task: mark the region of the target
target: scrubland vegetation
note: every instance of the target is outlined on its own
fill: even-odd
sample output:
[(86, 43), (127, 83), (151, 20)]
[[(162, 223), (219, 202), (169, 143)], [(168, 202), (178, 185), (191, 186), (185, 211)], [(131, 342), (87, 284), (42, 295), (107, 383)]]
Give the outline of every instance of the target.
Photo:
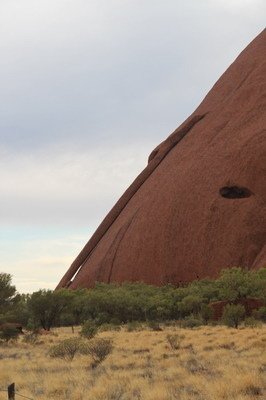
[[(129, 400), (133, 399), (158, 400), (190, 399), (209, 400), (240, 400), (263, 399), (266, 393), (265, 388), (266, 359), (265, 355), (266, 339), (266, 331), (265, 326), (258, 328), (241, 328), (237, 330), (220, 326), (207, 326), (191, 329), (162, 325), (161, 331), (154, 331), (146, 327), (137, 327), (129, 332), (125, 325), (121, 330), (101, 332), (92, 340), (79, 339), (77, 327), (73, 335), (71, 328), (54, 328), (50, 334), (37, 336), (34, 343), (27, 342), (22, 335), (17, 342), (5, 344), (0, 347), (1, 363), (0, 376), (1, 388), (12, 382), (16, 382), (17, 392), (34, 399), (109, 400)], [(103, 339), (112, 344), (101, 361), (96, 362), (92, 354), (77, 351), (72, 358), (51, 356), (51, 351), (60, 343), (73, 338), (77, 341), (81, 340), (88, 344)], [(0, 399), (6, 399), (6, 394), (0, 393)]]
[(253, 272), (239, 268), (224, 269), (217, 280), (206, 279), (195, 281), (182, 287), (166, 286), (160, 288), (142, 283), (107, 284), (99, 283), (93, 289), (71, 290), (64, 289), (54, 292), (50, 290), (40, 290), (30, 295), (18, 294), (12, 285), (10, 274), (0, 274), (0, 322), (19, 322), (24, 326), (30, 329), (42, 328), (49, 331), (51, 327), (62, 326), (80, 325), (88, 321), (93, 331), (93, 325), (97, 327), (107, 324), (116, 325), (132, 322), (148, 322), (152, 323), (173, 320), (182, 320), (183, 325), (190, 327), (208, 323), (213, 317), (213, 307), (209, 306), (214, 302), (221, 301), (228, 301), (226, 320), (227, 325), (237, 326), (247, 315), (240, 303), (243, 299), (254, 298), (259, 299), (261, 303), (260, 309), (254, 313), (253, 318), (266, 321), (266, 308), (264, 307), (266, 298), (266, 267)]
[[(33, 399), (110, 400), (172, 400), (176, 399), (185, 400), (246, 400), (266, 398), (266, 307), (266, 268), (252, 272), (238, 268), (223, 271), (217, 280), (204, 279), (181, 287), (168, 286), (159, 288), (139, 283), (116, 285), (97, 284), (95, 288), (74, 291), (64, 290), (57, 291), (41, 290), (30, 295), (18, 294), (8, 274), (0, 273), (0, 333), (0, 389), (4, 389), (12, 382), (16, 383), (17, 393)], [(223, 314), (220, 321), (214, 316), (213, 302), (224, 301)], [(252, 310), (247, 310), (242, 304), (244, 299), (259, 299), (259, 306)], [(20, 335), (15, 327), (5, 324), (14, 322), (21, 323), (25, 334)], [(0, 400), (6, 398), (6, 393), (0, 391)]]

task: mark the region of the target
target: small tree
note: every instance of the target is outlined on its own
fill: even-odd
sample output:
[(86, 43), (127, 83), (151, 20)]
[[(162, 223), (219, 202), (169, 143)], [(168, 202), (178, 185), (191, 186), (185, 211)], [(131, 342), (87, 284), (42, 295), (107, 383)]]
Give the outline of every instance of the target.
[(71, 294), (66, 290), (63, 289), (59, 291), (45, 290), (44, 289), (33, 293), (28, 301), (28, 306), (32, 316), (36, 324), (38, 324), (45, 330), (49, 330), (55, 323), (59, 318), (62, 312), (69, 302), (68, 300)]
[(30, 294), (16, 294), (12, 301), (12, 306), (10, 310), (6, 315), (6, 320), (11, 322), (20, 323), (25, 326), (28, 324), (28, 320), (30, 319), (30, 314), (29, 310), (27, 306), (28, 299), (30, 298)]
[(239, 304), (235, 305), (233, 304), (229, 304), (225, 306), (223, 313), (222, 319), (225, 324), (230, 327), (238, 328), (239, 324), (244, 318), (245, 314), (245, 307)]
[(98, 332), (98, 328), (93, 321), (89, 320), (82, 325), (81, 333), (80, 331), (81, 336), (86, 337), (84, 338), (90, 339), (94, 337), (97, 333)]
[(15, 286), (12, 285), (12, 278), (10, 274), (6, 273), (0, 272), (0, 314), (3, 313), (7, 313), (5, 312), (9, 310), (9, 307), (13, 304), (16, 294), (16, 290)]
[(255, 294), (257, 286), (250, 271), (242, 269), (238, 267), (235, 267), (222, 270), (221, 275), (217, 282), (219, 289), (220, 298), (223, 300), (227, 300), (231, 302), (236, 302), (242, 299)]
[(180, 305), (180, 309), (181, 313), (183, 313), (184, 316), (192, 314), (196, 316), (200, 312), (203, 301), (203, 300), (200, 296), (196, 295), (187, 295), (187, 296), (183, 298)]

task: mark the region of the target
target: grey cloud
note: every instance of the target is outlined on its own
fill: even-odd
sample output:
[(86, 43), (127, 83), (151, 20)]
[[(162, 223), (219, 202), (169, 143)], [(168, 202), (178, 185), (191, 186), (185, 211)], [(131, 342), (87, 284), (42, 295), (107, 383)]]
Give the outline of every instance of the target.
[(97, 152), (87, 149), (82, 152), (73, 152), (70, 148), (64, 151), (54, 150), (53, 153), (37, 152), (33, 155), (16, 156), (3, 153), (0, 159), (0, 196), (1, 200), (0, 217), (2, 224), (20, 225), (47, 226), (51, 225), (62, 226), (85, 226), (96, 228), (108, 210), (126, 188), (128, 184), (140, 171), (147, 161), (145, 147), (141, 151), (134, 146), (124, 146), (117, 149), (113, 149), (111, 153), (108, 149), (101, 149)]
[(0, 76), (1, 94), (0, 103), (0, 144), (2, 151), (1, 173), (1, 200), (0, 217), (2, 221), (61, 224), (64, 220), (71, 224), (100, 220), (139, 171), (145, 166), (147, 157), (151, 150), (184, 120), (194, 109), (218, 77), (244, 46), (258, 33), (262, 26), (261, 1), (246, 1), (246, 7), (239, 12), (240, 2), (218, 1), (190, 1), (185, 3), (180, 1), (126, 1), (122, 0), (72, 1), (49, 0), (37, 2), (28, 0), (22, 3), (16, 0), (0, 2), (0, 47), (1, 51)]
[(124, 140), (141, 143), (144, 136), (155, 143), (166, 136), (189, 114), (202, 98), (206, 92), (237, 54), (263, 27), (260, 1), (246, 2), (246, 7), (236, 16), (240, 3), (215, 1), (164, 1), (123, 1), (119, 0), (91, 1), (78, 0), (74, 1), (40, 1), (26, 0), (21, 7), (20, 1), (5, 2), (2, 11), (0, 45), (2, 57), (0, 68), (2, 98), (0, 112), (1, 120), (0, 127), (1, 143), (15, 151), (23, 151), (65, 142), (77, 147), (86, 145), (95, 146), (104, 146), (106, 141), (118, 146)]

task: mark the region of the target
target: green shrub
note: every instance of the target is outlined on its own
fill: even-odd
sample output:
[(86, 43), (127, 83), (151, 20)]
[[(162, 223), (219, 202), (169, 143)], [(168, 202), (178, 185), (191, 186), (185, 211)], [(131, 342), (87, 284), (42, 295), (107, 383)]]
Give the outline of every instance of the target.
[(34, 345), (38, 343), (39, 335), (35, 332), (31, 332), (26, 334), (25, 334), (23, 338), (23, 342), (25, 343)]
[(110, 321), (110, 317), (108, 313), (104, 312), (99, 312), (95, 318), (94, 317), (93, 321), (96, 326), (99, 326), (103, 324), (111, 322)]
[(200, 311), (202, 306), (203, 300), (201, 297), (196, 294), (190, 294), (188, 295), (182, 299), (180, 306), (179, 304), (181, 315), (185, 316), (186, 315), (191, 315), (189, 314), (197, 315)]
[(127, 331), (129, 332), (138, 331), (136, 330), (141, 330), (142, 326), (142, 324), (136, 321), (132, 321), (132, 322), (127, 323)]
[(73, 338), (65, 339), (58, 344), (51, 347), (49, 353), (50, 357), (57, 358), (61, 358), (67, 361), (72, 361), (75, 355), (80, 352), (82, 351), (84, 345), (82, 339), (78, 338), (79, 337), (75, 337)]
[(6, 342), (8, 342), (11, 340), (17, 340), (18, 337), (20, 333), (16, 328), (7, 326), (5, 327), (3, 327), (0, 332), (0, 339)]
[(84, 323), (81, 330), (80, 335), (88, 339), (90, 339), (94, 337), (97, 333), (98, 332), (98, 328), (93, 321), (89, 320), (85, 322)]
[(250, 327), (253, 328), (261, 326), (261, 321), (259, 321), (253, 317), (252, 316), (250, 317), (245, 318), (245, 319), (244, 323), (246, 327)]
[(227, 304), (224, 309), (222, 317), (223, 322), (229, 327), (233, 327), (237, 329), (240, 323), (244, 318), (245, 314), (245, 307), (239, 304), (236, 305), (232, 304)]
[(105, 323), (101, 325), (99, 329), (100, 332), (111, 331), (119, 331), (121, 330), (121, 326), (119, 325), (114, 324), (110, 323)]
[(180, 345), (182, 340), (185, 336), (184, 335), (172, 334), (173, 335), (169, 334), (166, 337), (166, 339), (170, 346), (173, 350), (177, 350), (180, 349)]
[(156, 321), (149, 321), (147, 324), (148, 327), (153, 331), (161, 331), (163, 330), (159, 323)]
[(32, 332), (36, 332), (40, 329), (40, 325), (35, 320), (31, 318), (29, 318), (29, 320), (27, 322), (26, 328), (27, 330)]
[(109, 322), (112, 326), (113, 325), (120, 326), (121, 322), (118, 318), (111, 318)]
[(214, 312), (212, 308), (207, 304), (205, 304), (205, 303), (201, 305), (200, 315), (205, 324), (209, 324), (207, 323), (212, 319)]
[(113, 348), (112, 340), (108, 339), (98, 338), (100, 339), (94, 339), (88, 343), (85, 347), (81, 347), (81, 353), (86, 355), (90, 355), (93, 359), (93, 361), (94, 361), (92, 366), (95, 367), (103, 361), (111, 352)]
[(261, 306), (258, 310), (257, 309), (254, 313), (255, 318), (256, 318), (266, 323), (266, 308), (264, 305), (262, 308)]
[(184, 328), (193, 328), (198, 327), (202, 325), (202, 320), (198, 319), (199, 318), (195, 318), (192, 316), (188, 317), (187, 317), (181, 322), (181, 326)]

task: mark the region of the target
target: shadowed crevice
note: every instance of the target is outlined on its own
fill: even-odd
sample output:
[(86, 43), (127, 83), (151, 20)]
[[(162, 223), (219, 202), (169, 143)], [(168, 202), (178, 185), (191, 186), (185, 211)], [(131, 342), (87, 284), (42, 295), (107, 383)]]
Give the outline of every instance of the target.
[(225, 186), (220, 189), (219, 192), (222, 197), (228, 199), (241, 199), (250, 197), (253, 193), (248, 189), (244, 187), (236, 186)]

